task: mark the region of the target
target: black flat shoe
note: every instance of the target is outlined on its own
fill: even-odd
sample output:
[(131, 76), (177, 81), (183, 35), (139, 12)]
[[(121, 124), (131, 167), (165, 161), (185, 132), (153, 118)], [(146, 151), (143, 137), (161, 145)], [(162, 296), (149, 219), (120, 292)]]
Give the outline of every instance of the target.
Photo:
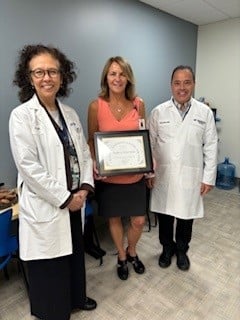
[(81, 310), (90, 311), (96, 309), (97, 305), (97, 302), (94, 300), (88, 297), (86, 297), (84, 305), (80, 308)]
[(143, 274), (145, 271), (145, 267), (143, 263), (139, 259), (137, 255), (133, 257), (131, 256), (127, 253), (127, 261), (131, 263), (132, 264), (134, 269), (136, 273), (141, 274)]
[(186, 253), (181, 251), (180, 251), (178, 252), (177, 253), (177, 265), (179, 269), (183, 271), (187, 271), (190, 267), (190, 262), (188, 257)]
[(128, 271), (127, 260), (120, 260), (118, 259), (117, 271), (118, 277), (122, 280), (127, 280), (128, 278), (129, 273)]
[(169, 267), (171, 263), (172, 256), (174, 255), (174, 251), (170, 251), (164, 250), (163, 251), (160, 256), (158, 262), (160, 267), (165, 268)]

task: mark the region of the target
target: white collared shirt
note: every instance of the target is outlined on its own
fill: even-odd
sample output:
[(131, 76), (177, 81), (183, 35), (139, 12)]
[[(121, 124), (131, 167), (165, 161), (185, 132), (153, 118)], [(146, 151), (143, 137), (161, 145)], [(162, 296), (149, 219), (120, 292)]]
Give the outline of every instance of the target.
[(183, 104), (178, 103), (173, 97), (172, 99), (174, 104), (177, 108), (177, 109), (179, 112), (182, 118), (183, 120), (189, 110), (191, 105), (191, 99)]

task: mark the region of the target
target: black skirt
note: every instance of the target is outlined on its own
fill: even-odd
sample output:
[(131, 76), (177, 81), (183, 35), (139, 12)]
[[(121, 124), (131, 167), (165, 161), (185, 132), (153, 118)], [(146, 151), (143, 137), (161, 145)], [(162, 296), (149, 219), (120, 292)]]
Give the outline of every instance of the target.
[(29, 279), (29, 294), (31, 309), (31, 314), (41, 319), (48, 320), (70, 320), (71, 310), (80, 308), (84, 306), (86, 295), (86, 287), (85, 268), (84, 251), (81, 220), (81, 211), (78, 212), (70, 213), (71, 228), (73, 248), (73, 253), (70, 255), (52, 259), (47, 259), (30, 261), (26, 261)]
[(113, 217), (121, 217), (140, 216), (144, 216), (146, 213), (146, 203), (147, 205), (146, 196), (146, 186), (145, 181), (146, 180), (142, 179), (136, 183), (130, 184), (115, 184), (96, 181), (96, 199), (98, 206), (98, 214), (106, 218)]

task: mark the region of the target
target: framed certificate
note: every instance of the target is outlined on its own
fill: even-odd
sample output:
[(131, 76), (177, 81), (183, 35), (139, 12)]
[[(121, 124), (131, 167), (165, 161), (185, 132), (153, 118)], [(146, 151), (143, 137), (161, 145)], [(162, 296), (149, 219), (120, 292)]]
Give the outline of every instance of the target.
[(123, 131), (101, 132), (96, 132), (94, 135), (95, 155), (96, 155), (97, 168), (101, 176), (109, 176), (136, 173), (143, 173), (152, 172), (153, 170), (152, 154), (150, 145), (149, 132), (148, 130), (138, 130), (134, 131)]

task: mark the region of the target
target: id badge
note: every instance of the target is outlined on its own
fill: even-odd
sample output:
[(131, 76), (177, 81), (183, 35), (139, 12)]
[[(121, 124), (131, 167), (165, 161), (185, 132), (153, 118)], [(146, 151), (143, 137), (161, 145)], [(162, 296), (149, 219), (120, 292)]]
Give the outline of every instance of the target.
[(139, 130), (145, 130), (146, 128), (145, 123), (145, 119), (139, 119)]

